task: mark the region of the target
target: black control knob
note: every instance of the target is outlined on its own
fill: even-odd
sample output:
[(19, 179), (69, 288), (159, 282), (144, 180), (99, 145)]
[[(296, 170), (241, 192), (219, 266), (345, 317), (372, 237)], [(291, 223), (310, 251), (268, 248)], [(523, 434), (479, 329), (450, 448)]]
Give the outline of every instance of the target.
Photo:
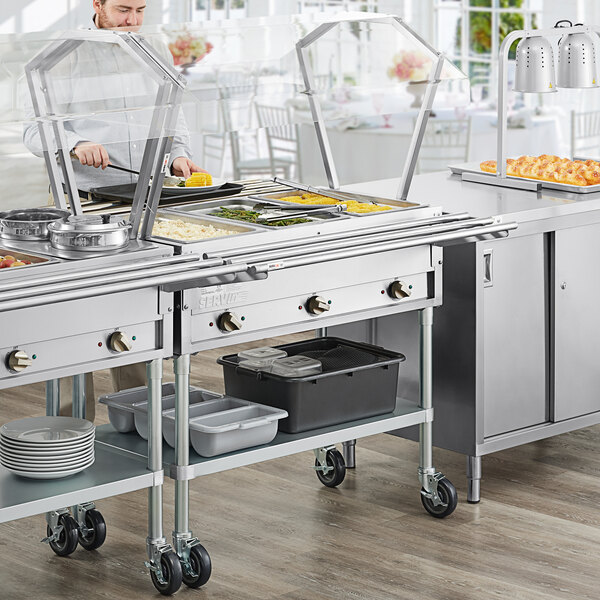
[(320, 296), (316, 295), (309, 298), (306, 304), (306, 309), (310, 314), (318, 315), (330, 310), (330, 306), (327, 300)]
[(231, 332), (239, 330), (242, 328), (242, 323), (239, 317), (235, 313), (227, 311), (219, 316), (218, 321), (218, 326), (221, 331), (226, 332)]
[(395, 280), (397, 281), (392, 282), (388, 288), (388, 292), (389, 296), (395, 299), (399, 300), (411, 296), (412, 291), (409, 285), (404, 282), (400, 280)]

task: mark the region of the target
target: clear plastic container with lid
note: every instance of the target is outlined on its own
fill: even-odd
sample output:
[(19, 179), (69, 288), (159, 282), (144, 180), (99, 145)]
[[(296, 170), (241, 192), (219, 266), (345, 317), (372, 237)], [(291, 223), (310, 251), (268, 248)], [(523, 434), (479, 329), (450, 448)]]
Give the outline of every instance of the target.
[(270, 371), (274, 361), (287, 357), (287, 352), (273, 347), (260, 347), (242, 351), (238, 353), (239, 365), (245, 368), (255, 370)]
[(322, 372), (322, 364), (319, 360), (302, 355), (296, 355), (279, 359), (273, 362), (271, 369), (272, 374), (290, 378), (307, 376), (317, 374)]

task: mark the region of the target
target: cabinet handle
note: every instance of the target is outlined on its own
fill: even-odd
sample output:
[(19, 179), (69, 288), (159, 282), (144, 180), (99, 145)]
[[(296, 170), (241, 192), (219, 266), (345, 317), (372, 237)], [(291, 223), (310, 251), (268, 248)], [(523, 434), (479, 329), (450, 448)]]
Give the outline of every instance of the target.
[(493, 249), (488, 249), (483, 251), (484, 267), (484, 272), (483, 281), (484, 287), (493, 287)]

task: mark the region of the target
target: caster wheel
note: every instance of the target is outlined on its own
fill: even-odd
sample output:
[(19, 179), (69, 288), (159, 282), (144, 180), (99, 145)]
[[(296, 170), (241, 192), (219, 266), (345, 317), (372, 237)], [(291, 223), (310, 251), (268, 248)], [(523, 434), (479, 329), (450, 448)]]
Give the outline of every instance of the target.
[(88, 531), (83, 534), (80, 530), (78, 536), (79, 543), (83, 548), (89, 551), (99, 548), (104, 542), (106, 538), (106, 523), (100, 512), (96, 510), (88, 510), (85, 514), (85, 525)]
[[(326, 462), (328, 467), (334, 467), (326, 473), (319, 470), (316, 471), (317, 476), (323, 485), (333, 488), (342, 483), (345, 477), (346, 469), (342, 454), (337, 450), (329, 450), (326, 454)], [(315, 460), (315, 466), (320, 467), (318, 460)]]
[(157, 574), (153, 569), (151, 572), (151, 577), (154, 587), (163, 595), (168, 596), (174, 594), (181, 587), (182, 581), (182, 570), (179, 558), (175, 552), (169, 551), (161, 555), (161, 576), (160, 581)]
[[(49, 544), (52, 550), (59, 556), (68, 556), (74, 552), (78, 543), (78, 526), (76, 521), (69, 515), (60, 515), (58, 523), (63, 527), (57, 540), (51, 541)], [(49, 538), (52, 534), (52, 530), (49, 525), (47, 528), (47, 534)]]
[(212, 568), (210, 556), (204, 547), (200, 544), (196, 544), (190, 548), (190, 561), (191, 573), (186, 573), (186, 568), (182, 564), (183, 572), (183, 583), (190, 588), (197, 588), (205, 584), (210, 579)]
[(438, 518), (444, 518), (450, 515), (456, 508), (458, 501), (457, 493), (455, 488), (451, 482), (445, 478), (443, 478), (438, 481), (438, 494), (442, 502), (443, 503), (434, 507), (432, 500), (421, 494), (421, 500), (424, 507), (431, 516)]

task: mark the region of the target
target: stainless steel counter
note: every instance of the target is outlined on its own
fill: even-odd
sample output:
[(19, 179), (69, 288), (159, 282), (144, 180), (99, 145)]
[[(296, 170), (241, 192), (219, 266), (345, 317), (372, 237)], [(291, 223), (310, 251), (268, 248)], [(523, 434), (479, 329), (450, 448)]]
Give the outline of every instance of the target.
[[(418, 175), (414, 178), (408, 200), (414, 202), (441, 205), (445, 213), (467, 212), (474, 217), (494, 215), (502, 216), (504, 220), (515, 220), (521, 225), (529, 222), (580, 214), (600, 210), (600, 193), (586, 194), (576, 194), (547, 190), (537, 192), (498, 187), (469, 182), (463, 182), (459, 176), (451, 175), (449, 171)], [(342, 189), (363, 193), (368, 193), (394, 198), (400, 179), (395, 178), (346, 186)]]

